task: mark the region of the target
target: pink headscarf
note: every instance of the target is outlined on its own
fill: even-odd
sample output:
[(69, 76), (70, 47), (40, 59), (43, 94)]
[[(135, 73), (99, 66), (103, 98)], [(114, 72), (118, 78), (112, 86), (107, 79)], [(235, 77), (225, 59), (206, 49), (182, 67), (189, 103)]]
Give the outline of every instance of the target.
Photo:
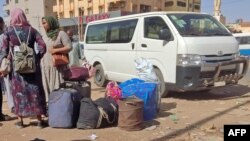
[(23, 26), (27, 26), (31, 25), (29, 24), (25, 15), (22, 9), (18, 8), (13, 8), (15, 9), (12, 9), (10, 17), (11, 17), (10, 24), (10, 25), (14, 26), (12, 25)]

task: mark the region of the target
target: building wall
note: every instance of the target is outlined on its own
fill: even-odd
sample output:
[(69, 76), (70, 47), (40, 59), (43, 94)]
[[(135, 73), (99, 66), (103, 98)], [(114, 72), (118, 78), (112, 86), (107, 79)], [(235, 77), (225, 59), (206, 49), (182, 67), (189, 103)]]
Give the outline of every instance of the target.
[[(53, 12), (53, 7), (51, 6), (56, 4), (56, 0), (10, 0), (6, 0), (6, 3), (3, 8), (6, 12), (6, 16), (4, 17), (7, 25), (9, 25), (10, 18), (10, 14), (11, 10), (12, 9), (16, 7), (20, 8), (24, 11), (29, 22), (29, 23), (43, 35), (45, 35), (45, 32), (43, 28), (41, 23), (41, 19), (42, 17), (50, 15), (54, 16), (57, 14)], [(17, 3), (15, 2), (17, 1)]]
[[(56, 0), (56, 5), (53, 6), (53, 11), (57, 13), (59, 19), (60, 18), (69, 18), (81, 16), (86, 16), (88, 15), (104, 13), (117, 10), (126, 11), (130, 12), (137, 13), (152, 11), (187, 11), (200, 12), (200, 6), (201, 0)], [(166, 6), (166, 5), (170, 3), (170, 5)]]

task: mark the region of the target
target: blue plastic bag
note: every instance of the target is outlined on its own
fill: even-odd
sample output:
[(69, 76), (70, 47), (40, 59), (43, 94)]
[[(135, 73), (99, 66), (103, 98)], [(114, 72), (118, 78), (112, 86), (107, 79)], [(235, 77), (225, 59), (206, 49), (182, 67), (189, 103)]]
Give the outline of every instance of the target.
[(124, 98), (128, 97), (135, 96), (143, 100), (144, 102), (144, 107), (143, 116), (145, 121), (151, 120), (155, 118), (157, 113), (157, 85), (156, 83), (146, 82), (142, 80), (138, 79), (131, 79), (120, 84), (120, 86), (122, 90), (122, 97)]

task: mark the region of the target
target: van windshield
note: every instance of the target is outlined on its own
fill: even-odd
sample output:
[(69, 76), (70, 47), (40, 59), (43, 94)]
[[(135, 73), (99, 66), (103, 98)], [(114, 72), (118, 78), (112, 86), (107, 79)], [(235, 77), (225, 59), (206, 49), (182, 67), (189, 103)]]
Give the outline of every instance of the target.
[(232, 36), (232, 34), (219, 22), (216, 19), (209, 15), (201, 14), (191, 14), (179, 13), (177, 14), (167, 14), (167, 15), (174, 25), (179, 32), (182, 36)]

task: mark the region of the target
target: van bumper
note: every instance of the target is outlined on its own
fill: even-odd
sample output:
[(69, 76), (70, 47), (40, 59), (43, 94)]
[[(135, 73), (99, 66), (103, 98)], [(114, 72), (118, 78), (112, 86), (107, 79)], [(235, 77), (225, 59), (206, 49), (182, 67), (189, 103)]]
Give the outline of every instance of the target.
[[(241, 56), (234, 60), (230, 61), (221, 62), (216, 64), (211, 64), (215, 67), (214, 71), (207, 72), (201, 72), (201, 66), (177, 66), (176, 81), (176, 89), (179, 91), (189, 91), (206, 89), (207, 88), (213, 86), (215, 82), (221, 82), (223, 81), (227, 83), (237, 83), (240, 79), (244, 77), (247, 71), (249, 62), (249, 58)], [(222, 66), (235, 65), (240, 66), (242, 63), (243, 68), (241, 72), (236, 68), (237, 69), (226, 70), (222, 70)], [(203, 77), (204, 73), (210, 74), (205, 76), (207, 76), (208, 77)], [(209, 66), (209, 63), (204, 65)]]

